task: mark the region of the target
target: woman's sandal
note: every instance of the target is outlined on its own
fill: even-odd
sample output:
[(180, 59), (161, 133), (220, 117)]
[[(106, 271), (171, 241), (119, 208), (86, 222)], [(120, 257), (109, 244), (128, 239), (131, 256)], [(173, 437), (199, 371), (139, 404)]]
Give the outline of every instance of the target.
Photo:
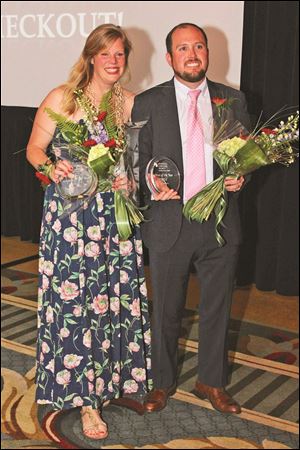
[[(107, 426), (103, 420), (102, 420), (100, 415), (98, 411), (96, 410), (88, 409), (84, 409), (86, 410), (81, 409), (81, 413), (83, 433), (88, 438), (97, 440), (104, 439), (108, 436), (108, 433)], [(84, 416), (88, 416), (88, 422), (91, 424), (89, 425), (84, 424), (83, 419)], [(99, 414), (99, 418), (101, 422), (99, 422), (95, 416), (95, 412), (94, 414), (93, 411), (97, 412)]]

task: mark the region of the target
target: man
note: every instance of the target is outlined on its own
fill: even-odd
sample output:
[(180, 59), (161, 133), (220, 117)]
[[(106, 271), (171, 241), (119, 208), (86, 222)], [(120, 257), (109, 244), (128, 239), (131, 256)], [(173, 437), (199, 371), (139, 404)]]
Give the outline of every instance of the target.
[[(212, 155), (213, 147), (209, 138), (212, 133), (213, 122), (219, 120), (219, 108), (212, 103), (212, 99), (219, 98), (231, 106), (223, 109), (230, 119), (235, 119), (249, 129), (249, 121), (244, 96), (240, 91), (210, 81), (205, 77), (208, 66), (207, 38), (204, 31), (195, 24), (184, 23), (173, 28), (167, 36), (167, 62), (174, 70), (174, 78), (141, 94), (136, 97), (132, 117), (133, 121), (149, 120), (140, 133), (140, 179), (143, 202), (151, 206), (147, 212), (147, 220), (142, 226), (142, 237), (149, 250), (151, 279), (153, 288), (152, 363), (155, 389), (147, 396), (144, 406), (148, 412), (159, 411), (165, 407), (169, 396), (176, 391), (177, 359), (177, 349), (183, 311), (185, 304), (190, 265), (194, 265), (201, 286), (200, 317), (199, 323), (198, 376), (194, 392), (199, 398), (208, 398), (215, 409), (228, 413), (240, 413), (241, 408), (223, 388), (227, 383), (227, 332), (235, 270), (241, 236), (237, 200), (238, 193), (244, 182), (244, 178), (227, 178), (224, 184), (228, 194), (228, 207), (221, 232), (227, 243), (221, 248), (216, 240), (214, 216), (202, 224), (186, 220), (182, 213), (183, 204), (204, 186), (218, 176)], [(180, 172), (182, 181), (179, 192), (169, 189), (152, 196), (145, 183), (145, 169), (149, 160), (157, 156), (166, 156), (175, 162)]]

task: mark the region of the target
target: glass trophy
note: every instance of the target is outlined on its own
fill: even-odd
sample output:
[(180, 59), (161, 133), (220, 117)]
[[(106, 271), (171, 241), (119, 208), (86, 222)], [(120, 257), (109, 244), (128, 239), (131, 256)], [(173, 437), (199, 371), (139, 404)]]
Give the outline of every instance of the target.
[(79, 198), (90, 195), (95, 192), (98, 184), (97, 174), (88, 166), (80, 162), (72, 162), (73, 170), (71, 178), (67, 177), (60, 182), (56, 185), (56, 189), (60, 196), (66, 199), (74, 199)]
[(126, 143), (126, 151), (124, 155), (124, 165), (126, 169), (126, 174), (129, 180), (132, 187), (130, 194), (131, 199), (137, 204), (139, 203), (139, 136), (140, 132), (143, 127), (147, 123), (147, 119), (143, 121), (135, 122), (129, 122), (125, 123)]
[(173, 188), (174, 191), (178, 191), (180, 184), (180, 174), (178, 169), (176, 165), (170, 158), (162, 156), (161, 157), (157, 156), (150, 160), (146, 168), (146, 173), (145, 173), (147, 185), (152, 195), (155, 195)]

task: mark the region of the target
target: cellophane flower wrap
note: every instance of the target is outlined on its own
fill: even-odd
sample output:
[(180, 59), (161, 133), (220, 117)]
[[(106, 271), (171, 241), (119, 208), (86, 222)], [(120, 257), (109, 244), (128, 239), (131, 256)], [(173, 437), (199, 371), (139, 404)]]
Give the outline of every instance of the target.
[[(127, 240), (132, 233), (132, 228), (143, 220), (143, 216), (134, 199), (137, 184), (134, 178), (132, 168), (124, 162), (131, 160), (127, 155), (129, 148), (126, 129), (123, 124), (117, 126), (119, 113), (120, 117), (119, 124), (123, 118), (122, 108), (118, 114), (118, 101), (113, 100), (113, 91), (109, 91), (102, 99), (99, 110), (94, 106), (89, 98), (80, 90), (75, 91), (77, 103), (85, 113), (84, 118), (78, 122), (73, 121), (55, 112), (49, 108), (45, 109), (51, 119), (55, 121), (60, 132), (61, 141), (59, 137), (54, 139), (52, 145), (53, 152), (56, 158), (67, 159), (68, 154), (71, 161), (78, 160), (93, 170), (97, 178), (96, 188), (90, 194), (74, 199), (65, 201), (63, 213), (69, 214), (75, 210), (84, 206), (98, 192), (111, 191), (113, 182), (118, 175), (124, 175), (127, 180), (127, 188), (114, 191), (114, 199), (116, 222), (120, 240)], [(117, 91), (119, 102), (123, 101), (121, 88), (117, 82), (114, 87)]]
[(295, 161), (298, 154), (291, 144), (299, 140), (299, 131), (298, 127), (299, 117), (299, 111), (289, 116), (286, 121), (281, 121), (276, 128), (271, 129), (269, 126), (278, 114), (274, 115), (263, 125), (255, 130), (247, 136), (244, 135), (244, 131), (242, 125), (236, 121), (234, 124), (224, 121), (215, 135), (214, 142), (215, 149), (213, 153), (213, 157), (222, 171), (222, 175), (204, 187), (200, 192), (195, 195), (184, 205), (183, 212), (186, 218), (190, 220), (195, 220), (201, 223), (208, 220), (213, 212), (215, 215), (215, 221), (216, 239), (221, 247), (225, 242), (219, 231), (219, 226), (221, 225), (227, 209), (228, 204), (227, 193), (224, 186), (224, 181), (226, 177), (232, 177), (236, 178), (250, 173), (264, 166), (276, 163), (280, 163), (288, 166)]

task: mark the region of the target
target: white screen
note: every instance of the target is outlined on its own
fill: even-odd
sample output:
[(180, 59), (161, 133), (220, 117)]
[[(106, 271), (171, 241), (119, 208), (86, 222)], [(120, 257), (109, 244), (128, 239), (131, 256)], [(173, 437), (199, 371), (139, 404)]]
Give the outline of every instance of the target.
[(103, 23), (114, 23), (124, 28), (133, 45), (133, 52), (129, 59), (131, 76), (131, 80), (126, 84), (127, 88), (137, 93), (171, 78), (173, 74), (165, 59), (165, 38), (169, 31), (176, 25), (183, 22), (192, 22), (203, 28), (207, 32), (210, 55), (210, 66), (207, 74), (210, 79), (239, 88), (240, 78), (244, 1), (184, 1), (137, 1), (79, 1), (75, 2), (55, 1), (7, 1), (2, 3), (1, 19), (2, 25), (1, 45), (2, 49), (2, 105), (37, 107), (49, 91), (66, 80), (71, 68), (78, 58), (83, 48), (86, 37), (95, 27)]

